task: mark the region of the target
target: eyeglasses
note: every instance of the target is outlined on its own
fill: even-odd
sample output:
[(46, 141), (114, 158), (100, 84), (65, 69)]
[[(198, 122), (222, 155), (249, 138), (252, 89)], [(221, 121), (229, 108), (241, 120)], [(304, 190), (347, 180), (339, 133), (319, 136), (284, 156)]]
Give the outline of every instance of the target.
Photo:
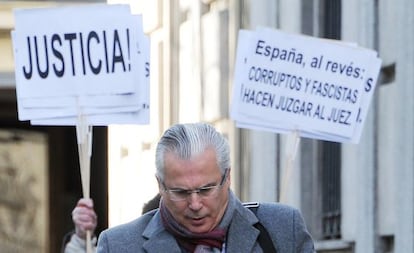
[(223, 185), (227, 176), (228, 169), (226, 169), (219, 184), (217, 185), (202, 187), (195, 189), (191, 190), (183, 189), (168, 189), (164, 183), (164, 181), (162, 184), (164, 188), (164, 192), (166, 192), (171, 200), (174, 201), (182, 201), (186, 200), (190, 197), (192, 193), (196, 193), (199, 197), (204, 198), (210, 198), (215, 197), (218, 191)]

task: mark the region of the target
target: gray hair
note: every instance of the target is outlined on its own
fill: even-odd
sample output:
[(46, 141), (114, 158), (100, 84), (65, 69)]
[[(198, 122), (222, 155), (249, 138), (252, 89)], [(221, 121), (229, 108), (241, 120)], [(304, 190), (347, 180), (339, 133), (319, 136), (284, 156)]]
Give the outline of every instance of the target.
[(181, 159), (186, 160), (190, 159), (196, 155), (200, 154), (209, 148), (212, 148), (216, 153), (217, 164), (222, 174), (224, 174), (226, 169), (230, 168), (230, 149), (227, 140), (210, 125), (205, 123), (192, 123), (188, 124), (177, 124), (166, 130), (158, 143), (155, 156), (156, 170), (156, 176), (162, 181), (164, 181), (164, 169), (165, 171), (164, 162), (165, 154), (171, 152), (176, 155)]

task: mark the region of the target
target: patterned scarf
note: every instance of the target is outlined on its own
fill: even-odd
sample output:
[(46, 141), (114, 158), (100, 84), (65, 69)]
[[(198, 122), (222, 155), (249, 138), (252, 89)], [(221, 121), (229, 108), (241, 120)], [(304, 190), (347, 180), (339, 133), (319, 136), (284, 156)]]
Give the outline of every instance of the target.
[(212, 248), (216, 248), (221, 251), (225, 238), (226, 234), (226, 230), (221, 228), (217, 228), (209, 232), (205, 233), (193, 233), (181, 225), (177, 223), (165, 206), (162, 200), (160, 206), (160, 212), (162, 221), (165, 228), (168, 231), (175, 237), (180, 246), (184, 248), (187, 251), (192, 253), (195, 252), (196, 248), (200, 248), (200, 245), (204, 245)]

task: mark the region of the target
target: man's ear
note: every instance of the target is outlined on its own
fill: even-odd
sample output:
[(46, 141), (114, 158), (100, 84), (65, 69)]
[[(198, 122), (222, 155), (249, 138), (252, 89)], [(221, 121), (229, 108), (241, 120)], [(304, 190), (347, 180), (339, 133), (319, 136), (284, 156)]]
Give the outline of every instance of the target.
[(231, 178), (231, 168), (228, 168), (227, 175), (228, 173), (227, 178), (228, 181), (230, 186)]
[(158, 182), (158, 187), (160, 191), (161, 193), (161, 191), (163, 187), (162, 188), (162, 183), (158, 176), (156, 176), (157, 184)]

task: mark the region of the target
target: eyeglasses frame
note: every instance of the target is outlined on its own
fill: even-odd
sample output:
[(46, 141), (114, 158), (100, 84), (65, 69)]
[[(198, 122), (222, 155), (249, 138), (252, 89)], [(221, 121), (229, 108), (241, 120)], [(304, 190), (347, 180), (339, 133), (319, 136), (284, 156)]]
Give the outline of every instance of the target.
[(180, 192), (181, 193), (185, 193), (186, 195), (187, 196), (182, 199), (172, 199), (170, 194), (169, 199), (173, 201), (182, 201), (186, 200), (194, 193), (198, 194), (198, 196), (203, 197), (207, 197), (205, 196), (201, 196), (200, 193), (201, 191), (206, 190), (218, 189), (222, 187), (223, 186), (226, 179), (227, 179), (229, 169), (228, 167), (225, 171), (219, 184), (210, 186), (195, 188), (197, 189), (170, 189), (166, 186), (164, 182), (162, 182), (162, 185), (164, 189), (163, 191), (169, 194), (174, 193)]

